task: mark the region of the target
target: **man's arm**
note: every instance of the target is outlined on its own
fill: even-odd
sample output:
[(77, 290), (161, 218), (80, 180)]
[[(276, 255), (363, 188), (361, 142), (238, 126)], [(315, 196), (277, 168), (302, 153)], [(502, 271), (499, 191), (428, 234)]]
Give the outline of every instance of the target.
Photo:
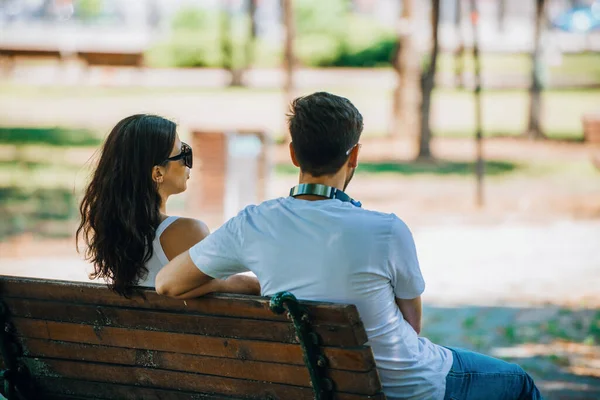
[(421, 295), (416, 298), (412, 299), (406, 299), (396, 298), (396, 303), (402, 313), (403, 317), (413, 328), (417, 334), (420, 334), (421, 326), (422, 312), (422, 308)]
[(175, 258), (159, 271), (156, 278), (156, 290), (158, 294), (181, 299), (186, 299), (200, 297), (207, 294), (216, 292), (225, 293), (231, 293), (255, 295), (260, 295), (260, 285), (257, 278), (253, 276), (243, 275), (233, 275), (224, 280), (218, 279), (214, 279), (200, 271), (194, 264), (188, 252), (184, 252)]
[(164, 267), (159, 271), (156, 277), (155, 284), (156, 290), (158, 294), (179, 298), (186, 298), (197, 297), (209, 293), (215, 289), (215, 283), (211, 284), (213, 278), (205, 274), (196, 267), (191, 258), (188, 250), (173, 259)]
[(248, 271), (241, 256), (238, 237), (240, 220), (233, 218), (216, 231), (194, 245), (187, 251), (174, 258), (158, 272), (155, 283), (157, 293), (172, 297), (186, 299), (200, 296), (214, 292), (250, 294), (260, 294), (260, 287), (256, 277), (238, 274)]
[(390, 250), (388, 266), (389, 266), (390, 280), (394, 290), (395, 297), (395, 301), (403, 315), (403, 317), (413, 328), (418, 335), (421, 329), (421, 320), (422, 312), (421, 295), (424, 291), (425, 287), (425, 283), (421, 272), (414, 241), (412, 234), (407, 226), (399, 219), (394, 214), (392, 222), (392, 237), (390, 241)]

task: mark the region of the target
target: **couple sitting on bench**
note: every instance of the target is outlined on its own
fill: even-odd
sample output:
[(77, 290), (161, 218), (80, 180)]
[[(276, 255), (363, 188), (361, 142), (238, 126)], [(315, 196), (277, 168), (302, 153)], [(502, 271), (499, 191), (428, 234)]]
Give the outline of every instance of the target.
[[(213, 292), (272, 295), (282, 291), (290, 291), (299, 299), (355, 304), (366, 329), (386, 396), (390, 399), (541, 399), (532, 379), (520, 366), (465, 350), (440, 346), (419, 335), (421, 327), (421, 295), (425, 288), (411, 231), (398, 216), (364, 209), (344, 192), (357, 168), (363, 127), (362, 116), (348, 99), (321, 92), (297, 99), (292, 103), (289, 124), (292, 140), (290, 151), (292, 162), (300, 168), (300, 184), (291, 190), (290, 195), (247, 207), (212, 234), (201, 221), (167, 216), (165, 206), (169, 196), (185, 191), (193, 161), (191, 148), (179, 140), (174, 122), (156, 116), (136, 115), (120, 121), (107, 138), (98, 166), (81, 205), (82, 221), (78, 231), (87, 245), (87, 256), (95, 266), (95, 277), (105, 278), (116, 292), (126, 296), (134, 294), (135, 286), (154, 286), (159, 294), (184, 299), (196, 297)], [(241, 274), (250, 271), (257, 277)]]

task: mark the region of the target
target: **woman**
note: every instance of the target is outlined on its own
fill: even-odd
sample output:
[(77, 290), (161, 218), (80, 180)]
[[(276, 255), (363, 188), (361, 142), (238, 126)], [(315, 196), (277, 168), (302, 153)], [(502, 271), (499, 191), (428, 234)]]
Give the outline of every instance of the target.
[[(98, 164), (80, 206), (81, 222), (77, 230), (77, 247), (81, 235), (87, 247), (84, 255), (95, 267), (90, 279), (103, 278), (115, 292), (127, 297), (132, 295), (135, 286), (153, 287), (157, 272), (172, 259), (206, 237), (209, 233), (207, 226), (199, 220), (166, 215), (166, 204), (170, 196), (185, 191), (193, 163), (192, 148), (179, 140), (174, 122), (154, 115), (133, 115), (122, 120), (115, 126), (105, 141)], [(259, 294), (258, 281), (252, 277), (238, 275), (226, 280), (214, 280), (204, 293), (217, 292), (227, 292)]]

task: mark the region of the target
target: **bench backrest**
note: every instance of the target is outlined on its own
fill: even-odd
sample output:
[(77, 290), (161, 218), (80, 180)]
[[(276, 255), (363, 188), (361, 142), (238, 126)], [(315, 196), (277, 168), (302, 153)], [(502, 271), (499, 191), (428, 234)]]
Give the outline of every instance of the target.
[[(152, 290), (145, 290), (144, 295), (126, 299), (110, 291), (105, 285), (7, 277), (0, 277), (0, 300), (5, 307), (1, 316), (7, 326), (2, 338), (0, 370), (10, 369), (13, 382), (20, 382), (21, 392), (26, 392), (24, 376), (30, 382), (35, 398), (154, 399), (315, 399), (295, 327), (285, 314), (279, 315), (271, 311), (268, 298), (236, 295), (217, 295), (186, 301), (159, 296)], [(307, 311), (311, 328), (318, 335), (319, 349), (325, 357), (324, 373), (333, 383), (332, 398), (345, 400), (384, 399), (371, 348), (365, 345), (367, 337), (355, 306), (312, 302), (299, 302)]]

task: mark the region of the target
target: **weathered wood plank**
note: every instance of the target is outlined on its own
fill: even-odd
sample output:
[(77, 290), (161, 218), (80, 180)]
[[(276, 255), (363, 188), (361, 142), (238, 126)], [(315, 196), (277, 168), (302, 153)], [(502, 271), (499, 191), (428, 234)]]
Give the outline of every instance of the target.
[[(143, 310), (132, 308), (109, 307), (15, 298), (5, 298), (4, 302), (12, 316), (42, 319), (52, 321), (92, 325), (97, 327), (106, 326), (135, 329), (141, 329), (194, 334), (198, 335), (271, 341), (289, 343), (297, 343), (293, 326), (289, 321), (284, 322), (272, 321), (268, 322), (252, 319), (199, 315), (194, 313), (178, 313), (161, 311)], [(323, 345), (330, 346), (353, 347), (365, 344), (367, 338), (361, 338), (351, 326), (332, 325), (330, 326), (314, 326), (315, 330), (321, 338)]]
[[(221, 294), (185, 301), (159, 296), (153, 289), (144, 289), (145, 299), (139, 296), (128, 299), (122, 297), (108, 290), (105, 285), (90, 283), (85, 283), (0, 276), (0, 297), (11, 297), (72, 302), (79, 304), (106, 305), (162, 310), (189, 311), (202, 314), (240, 317), (279, 321), (287, 321), (286, 316), (273, 314), (269, 308), (269, 299), (264, 297)], [(355, 306), (349, 305), (335, 305), (326, 303), (303, 301), (302, 304), (310, 306), (311, 321), (316, 325), (323, 324), (363, 325), (361, 321)]]
[(75, 398), (89, 399), (132, 400), (241, 400), (241, 397), (234, 397), (219, 395), (214, 395), (200, 394), (175, 390), (168, 390), (127, 385), (111, 384), (60, 378), (36, 378), (37, 387), (43, 391), (51, 394), (43, 400), (58, 400)]
[(232, 396), (262, 398), (269, 396), (279, 399), (313, 400), (312, 389), (293, 386), (213, 376), (136, 367), (132, 367), (61, 360), (37, 358), (23, 359), (33, 376), (52, 377), (60, 377), (74, 379), (118, 384), (137, 385), (165, 389), (180, 390), (210, 394), (222, 394)]
[[(86, 399), (136, 400), (239, 400), (258, 399), (262, 400), (271, 399), (275, 400), (277, 397), (233, 397), (215, 394), (203, 394), (180, 391), (159, 389), (127, 385), (103, 383), (57, 378), (37, 378), (39, 387), (44, 390), (49, 391), (56, 394), (56, 397), (50, 397), (43, 400), (61, 400), (65, 397), (58, 397), (63, 393), (79, 396)], [(336, 394), (336, 400), (385, 400), (384, 394), (379, 394), (372, 396), (361, 396), (346, 394)]]
[[(17, 317), (12, 319), (17, 335), (23, 337), (126, 348), (169, 352), (207, 356), (300, 365), (304, 365), (301, 347), (295, 344), (210, 337), (185, 334), (169, 333), (108, 327), (96, 327), (88, 325), (44, 321)], [(324, 347), (324, 353), (328, 360), (330, 367), (336, 369), (368, 372), (374, 368), (374, 361), (371, 349), (365, 346), (349, 349), (330, 347)]]
[[(53, 358), (154, 368), (185, 372), (189, 372), (243, 379), (310, 387), (310, 377), (305, 366), (276, 363), (237, 360), (157, 351), (126, 349), (121, 348), (42, 340), (38, 339), (23, 339), (22, 343), (24, 354), (29, 357)], [(330, 369), (329, 376), (334, 382), (338, 391), (361, 394), (375, 394), (381, 391), (381, 386), (375, 369), (368, 372), (354, 372)]]
[[(238, 396), (243, 398), (285, 400), (291, 399), (298, 400), (314, 400), (312, 389), (293, 386), (247, 380), (243, 380), (197, 374), (110, 365), (86, 363), (51, 359), (27, 359), (27, 366), (34, 376), (56, 378), (62, 377), (73, 379), (124, 385), (135, 385), (170, 390), (180, 390), (206, 394), (220, 394), (228, 396)], [(383, 394), (377, 394), (372, 396), (341, 393), (337, 392), (335, 397), (340, 400), (383, 399)]]

